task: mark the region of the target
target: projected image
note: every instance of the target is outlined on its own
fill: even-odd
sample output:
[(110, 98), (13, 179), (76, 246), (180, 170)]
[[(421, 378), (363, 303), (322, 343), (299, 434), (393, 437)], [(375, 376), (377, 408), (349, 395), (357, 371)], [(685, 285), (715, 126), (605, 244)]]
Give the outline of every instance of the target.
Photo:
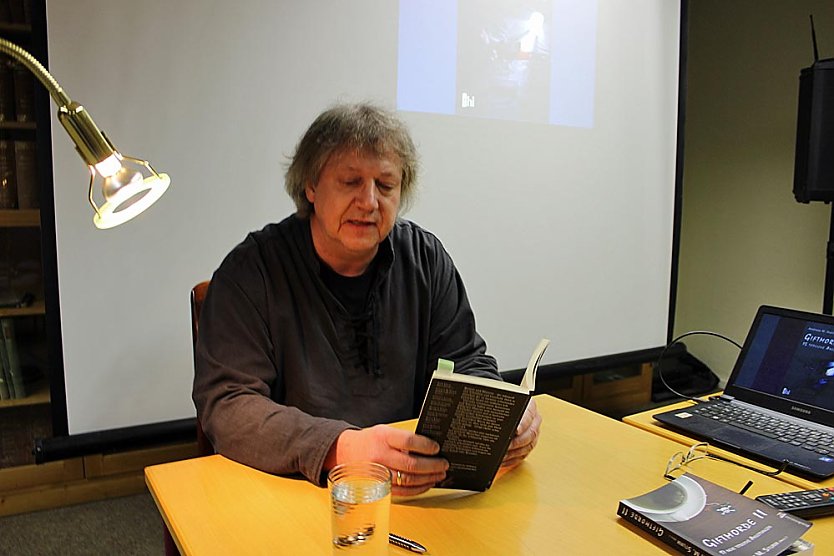
[(551, 68), (549, 39), (551, 15), (549, 1), (534, 2), (524, 6), (511, 2), (487, 5), (478, 0), (460, 0), (459, 5), (458, 22), (457, 113), (492, 118), (539, 122), (546, 122), (549, 114), (549, 93)]
[(593, 127), (595, 74), (597, 2), (593, 0), (400, 0), (397, 107), (403, 110), (584, 127)]

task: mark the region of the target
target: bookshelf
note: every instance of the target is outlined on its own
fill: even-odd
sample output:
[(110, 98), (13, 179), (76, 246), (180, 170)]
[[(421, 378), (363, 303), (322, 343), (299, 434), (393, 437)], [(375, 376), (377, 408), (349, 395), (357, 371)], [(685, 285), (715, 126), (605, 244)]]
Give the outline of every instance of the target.
[(49, 384), (46, 379), (41, 379), (30, 385), (27, 391), (27, 396), (23, 398), (6, 400), (0, 400), (0, 410), (18, 407), (42, 405), (50, 403), (50, 393)]
[[(10, 122), (0, 122), (0, 130), (15, 131), (34, 131), (38, 128), (35, 122), (22, 122), (12, 121)], [(0, 32), (0, 36), (2, 36), (2, 32)]]
[(20, 227), (40, 227), (40, 210), (36, 209), (0, 209), (0, 228), (4, 228), (9, 227), (13, 228)]
[[(0, 457), (0, 470), (33, 464), (32, 448), (35, 438), (53, 435), (52, 383), (57, 379), (62, 387), (61, 372), (54, 369), (49, 330), (49, 308), (58, 305), (45, 299), (55, 277), (49, 277), (53, 267), (50, 258), (54, 258), (54, 225), (52, 208), (50, 114), (49, 99), (35, 79), (26, 69), (0, 54), (0, 323), (12, 340), (0, 335), (7, 352), (14, 349), (18, 363), (15, 367), (7, 358), (5, 368), (0, 356), (0, 372), (5, 371), (8, 380), (11, 366), (16, 368), (18, 384), (24, 395), (0, 395), (0, 445), (3, 453)], [(46, 66), (45, 0), (0, 0), (0, 36), (26, 49)]]
[[(32, 27), (31, 23), (21, 23), (9, 21), (0, 21), (0, 35), (16, 36), (17, 37), (30, 35), (32, 31)], [(7, 18), (13, 18), (10, 12), (7, 17), (6, 14), (2, 14), (3, 10), (0, 8), (0, 13)], [(23, 16), (24, 20), (26, 17), (24, 14)], [(16, 18), (20, 17), (19, 13)]]
[(28, 316), (43, 315), (46, 313), (45, 304), (41, 299), (40, 301), (36, 301), (29, 305), (21, 307), (16, 307), (0, 308), (0, 318), (5, 317), (19, 317)]

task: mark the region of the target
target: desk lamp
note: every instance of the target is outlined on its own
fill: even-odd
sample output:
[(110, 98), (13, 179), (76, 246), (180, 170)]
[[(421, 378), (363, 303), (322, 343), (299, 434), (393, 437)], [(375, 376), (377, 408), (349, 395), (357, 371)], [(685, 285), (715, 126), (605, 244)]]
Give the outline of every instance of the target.
[[(89, 201), (95, 211), (93, 222), (98, 229), (105, 229), (120, 225), (138, 215), (160, 198), (170, 185), (169, 175), (157, 173), (148, 162), (121, 154), (98, 128), (87, 111), (77, 102), (72, 101), (46, 69), (27, 51), (0, 37), (0, 54), (5, 54), (24, 65), (47, 89), (58, 108), (58, 119), (74, 143), (77, 151), (90, 170)], [(95, 202), (95, 194), (98, 189), (104, 201), (101, 207)], [(99, 180), (100, 188), (94, 187)]]

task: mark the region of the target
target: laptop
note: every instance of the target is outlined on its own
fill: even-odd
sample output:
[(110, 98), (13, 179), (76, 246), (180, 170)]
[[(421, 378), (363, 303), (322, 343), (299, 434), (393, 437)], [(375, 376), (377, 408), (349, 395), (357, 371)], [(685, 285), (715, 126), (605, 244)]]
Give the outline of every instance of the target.
[(834, 317), (769, 306), (760, 306), (723, 394), (689, 407), (657, 414), (654, 418), (672, 428), (726, 449), (760, 461), (777, 468), (786, 463), (788, 471), (815, 480), (834, 476)]

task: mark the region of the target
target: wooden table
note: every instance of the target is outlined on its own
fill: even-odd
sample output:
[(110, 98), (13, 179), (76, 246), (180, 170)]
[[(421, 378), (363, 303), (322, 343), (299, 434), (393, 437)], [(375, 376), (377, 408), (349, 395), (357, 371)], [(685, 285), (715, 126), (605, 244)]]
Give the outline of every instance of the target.
[[(677, 431), (656, 420), (651, 416), (670, 410), (692, 407), (693, 402), (685, 401), (627, 416), (623, 418), (623, 422), (643, 430), (688, 446), (698, 442), (699, 440)], [(785, 472), (779, 475), (780, 479), (788, 484), (796, 486), (793, 490), (806, 489), (814, 489), (824, 487), (834, 487), (834, 477), (819, 482)], [(758, 463), (741, 455), (710, 445), (709, 451), (726, 458), (764, 469), (774, 469), (764, 464)]]
[[(544, 422), (538, 446), (522, 465), (500, 477), (485, 494), (434, 489), (419, 497), (395, 499), (391, 512), (391, 530), (426, 545), (433, 555), (672, 554), (670, 549), (617, 518), (616, 511), (619, 499), (635, 496), (666, 483), (662, 477), (668, 457), (682, 448), (680, 444), (554, 398), (536, 397)], [(147, 467), (145, 480), (182, 554), (331, 554), (328, 492), (303, 480), (268, 475), (217, 455)], [(749, 480), (755, 481), (748, 495), (794, 490), (790, 485), (721, 461), (699, 460), (688, 466), (692, 473), (737, 491)], [(818, 546), (834, 547), (834, 521), (819, 520), (804, 537)], [(398, 548), (390, 547), (391, 554), (409, 554)], [(415, 426), (413, 420), (400, 426)]]

